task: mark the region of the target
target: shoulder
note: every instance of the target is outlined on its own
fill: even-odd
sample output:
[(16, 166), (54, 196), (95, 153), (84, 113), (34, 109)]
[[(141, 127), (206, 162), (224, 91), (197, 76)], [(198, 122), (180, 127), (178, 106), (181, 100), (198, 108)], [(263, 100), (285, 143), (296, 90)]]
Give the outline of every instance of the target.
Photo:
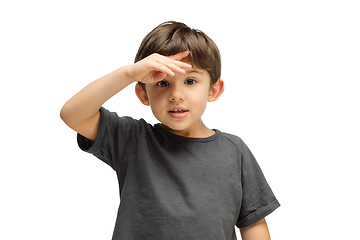
[(139, 120), (133, 118), (129, 116), (118, 116), (117, 112), (112, 112), (108, 110), (103, 107), (102, 106), (100, 110), (101, 116), (100, 123), (104, 124), (105, 125), (110, 125), (111, 127), (115, 127), (118, 125), (122, 125), (137, 126), (145, 128), (152, 128), (152, 125), (148, 123), (143, 119), (139, 119)]
[(223, 143), (224, 145), (233, 146), (233, 148), (235, 148), (238, 153), (239, 154), (243, 157), (247, 158), (248, 156), (252, 156), (252, 154), (250, 150), (244, 141), (238, 136), (233, 134), (227, 133), (223, 133), (222, 131), (221, 136), (222, 140), (223, 138)]
[(143, 118), (138, 120), (128, 116), (118, 116), (117, 112), (112, 112), (102, 107), (100, 110), (101, 114), (98, 134), (100, 134), (100, 139), (106, 139), (115, 141), (118, 143), (132, 142), (135, 143), (137, 142), (139, 138), (152, 134), (153, 130), (153, 126), (145, 121)]
[(244, 142), (241, 138), (236, 135), (228, 133), (222, 132), (221, 133), (221, 137), (230, 143), (239, 148), (244, 148), (242, 147), (246, 146)]

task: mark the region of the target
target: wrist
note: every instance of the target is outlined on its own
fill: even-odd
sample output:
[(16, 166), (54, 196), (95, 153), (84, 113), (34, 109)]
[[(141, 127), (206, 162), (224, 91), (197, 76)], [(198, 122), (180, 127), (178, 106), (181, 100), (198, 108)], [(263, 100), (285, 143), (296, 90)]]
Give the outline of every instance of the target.
[(124, 74), (122, 78), (124, 79), (121, 79), (125, 81), (129, 84), (130, 84), (134, 82), (135, 82), (137, 81), (133, 78), (132, 65), (128, 65), (123, 67), (122, 67), (118, 70), (121, 70), (123, 73)]

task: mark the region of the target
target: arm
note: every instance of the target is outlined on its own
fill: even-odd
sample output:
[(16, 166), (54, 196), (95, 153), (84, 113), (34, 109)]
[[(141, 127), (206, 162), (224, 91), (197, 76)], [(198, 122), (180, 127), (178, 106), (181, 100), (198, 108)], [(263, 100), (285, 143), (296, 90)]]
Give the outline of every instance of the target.
[(132, 83), (138, 81), (145, 83), (151, 83), (159, 81), (166, 77), (167, 75), (174, 76), (175, 72), (181, 74), (185, 73), (184, 69), (188, 69), (192, 66), (179, 61), (188, 55), (188, 52), (183, 52), (169, 57), (165, 57), (158, 54), (153, 54), (146, 58), (134, 64), (120, 68), (109, 74), (91, 83), (65, 103), (60, 113), (60, 116), (65, 123), (71, 128), (82, 135), (92, 140), (96, 139), (100, 118), (100, 114), (99, 109), (106, 101)]
[(270, 236), (268, 228), (266, 223), (265, 218), (258, 222), (248, 227), (240, 229), (241, 236), (243, 240), (270, 240)]

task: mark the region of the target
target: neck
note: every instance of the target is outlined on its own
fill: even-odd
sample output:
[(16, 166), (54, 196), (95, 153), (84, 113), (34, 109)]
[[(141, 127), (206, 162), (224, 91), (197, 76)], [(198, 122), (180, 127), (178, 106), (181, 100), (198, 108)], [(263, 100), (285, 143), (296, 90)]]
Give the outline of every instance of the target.
[(163, 124), (161, 124), (162, 127), (170, 132), (175, 133), (173, 134), (179, 135), (184, 137), (193, 138), (206, 138), (211, 136), (216, 133), (215, 132), (215, 131), (206, 127), (201, 119), (200, 120), (200, 121), (192, 126), (186, 129), (180, 130), (175, 130)]

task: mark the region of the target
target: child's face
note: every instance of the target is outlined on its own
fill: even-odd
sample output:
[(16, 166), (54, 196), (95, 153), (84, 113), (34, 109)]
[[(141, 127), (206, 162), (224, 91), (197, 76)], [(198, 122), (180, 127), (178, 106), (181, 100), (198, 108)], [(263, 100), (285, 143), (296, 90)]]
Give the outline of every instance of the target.
[(146, 91), (149, 105), (150, 105), (153, 113), (157, 119), (171, 131), (177, 134), (185, 136), (198, 136), (206, 130), (209, 130), (202, 124), (201, 117), (204, 112), (211, 93), (210, 81), (210, 77), (207, 71), (195, 68), (192, 68), (182, 75), (180, 74), (176, 74), (172, 77), (167, 76), (165, 79), (157, 83), (151, 84), (146, 84)]

